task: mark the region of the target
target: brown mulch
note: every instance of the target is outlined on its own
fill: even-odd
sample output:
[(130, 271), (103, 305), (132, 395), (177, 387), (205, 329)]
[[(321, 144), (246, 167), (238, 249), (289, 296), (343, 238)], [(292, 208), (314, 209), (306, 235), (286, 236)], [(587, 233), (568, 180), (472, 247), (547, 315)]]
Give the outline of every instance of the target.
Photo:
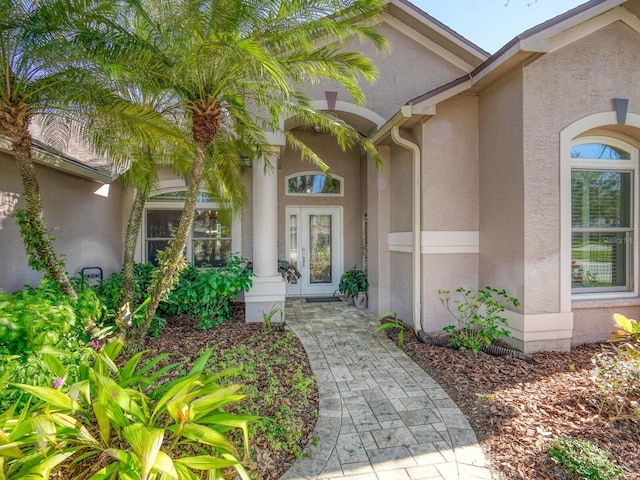
[[(197, 321), (189, 318), (174, 318), (170, 319), (160, 338), (147, 338), (146, 347), (156, 353), (166, 352), (172, 354), (172, 359), (186, 361), (188, 367), (199, 355), (202, 351), (214, 345), (216, 353), (223, 354), (225, 350), (245, 345), (249, 351), (256, 355), (269, 352), (277, 337), (283, 335), (285, 331), (282, 325), (275, 324), (270, 332), (265, 332), (262, 323), (244, 323), (244, 304), (234, 304), (234, 319), (221, 325), (204, 330), (197, 328)], [(296, 461), (296, 456), (283, 449), (276, 450), (259, 428), (250, 438), (252, 457), (243, 463), (254, 480), (276, 480)], [(281, 383), (277, 396), (290, 407), (294, 406), (297, 420), (303, 423), (302, 436), (299, 442), (301, 449), (310, 440), (317, 421), (318, 401), (317, 384), (311, 386), (312, 392), (304, 402), (299, 402), (295, 395), (290, 395)], [(270, 369), (277, 368), (279, 378), (290, 377), (302, 364), (304, 375), (313, 376), (304, 349), (296, 336), (292, 334), (292, 346), (287, 355), (287, 362)], [(276, 412), (269, 411), (275, 406), (265, 407), (264, 396), (260, 395), (250, 401), (259, 403), (258, 410), (263, 417), (274, 417)], [(262, 372), (258, 364), (256, 385), (260, 393), (267, 390), (268, 376)], [(282, 351), (277, 353), (278, 357), (283, 357)]]
[[(573, 480), (548, 457), (547, 450), (552, 438), (562, 435), (591, 440), (611, 454), (611, 460), (624, 469), (624, 479), (640, 479), (640, 423), (632, 420), (618, 421), (599, 414), (591, 358), (609, 345), (596, 344), (579, 346), (568, 353), (547, 352), (534, 354), (535, 363), (531, 364), (509, 356), (495, 357), (481, 352), (477, 354), (422, 344), (411, 331), (406, 331), (403, 350), (442, 386), (465, 414), (474, 430), (489, 462), (494, 480), (533, 479), (552, 480)], [(262, 324), (244, 323), (242, 308), (239, 304), (234, 321), (208, 330), (198, 330), (190, 319), (173, 319), (161, 338), (148, 340), (147, 346), (158, 352), (166, 351), (193, 358), (203, 349), (215, 344), (218, 351), (244, 344), (253, 349), (267, 349), (275, 337), (256, 335), (262, 331)], [(255, 454), (250, 461), (250, 468), (258, 479), (278, 479), (296, 459), (281, 452), (274, 452), (262, 434), (251, 439)], [(306, 423), (302, 445), (311, 439), (316, 420), (311, 410), (317, 410), (317, 386), (313, 394), (312, 408), (298, 411)], [(302, 346), (298, 345), (300, 358), (296, 358), (295, 363), (305, 356)], [(281, 335), (282, 331), (275, 329), (270, 335)], [(287, 391), (280, 394), (287, 399)], [(390, 330), (390, 338), (396, 339)]]
[(546, 352), (532, 355), (536, 363), (530, 364), (509, 356), (495, 357), (481, 352), (476, 355), (470, 351), (459, 351), (420, 343), (412, 331), (407, 331), (402, 349), (442, 386), (465, 414), (474, 430), (489, 461), (494, 480), (519, 479), (571, 480), (546, 454), (551, 439), (560, 434), (590, 440), (611, 453), (611, 460), (624, 469), (624, 479), (640, 479), (640, 422), (631, 420), (616, 420), (598, 412), (600, 404), (595, 398), (592, 357), (611, 345), (590, 344), (576, 347), (569, 353)]

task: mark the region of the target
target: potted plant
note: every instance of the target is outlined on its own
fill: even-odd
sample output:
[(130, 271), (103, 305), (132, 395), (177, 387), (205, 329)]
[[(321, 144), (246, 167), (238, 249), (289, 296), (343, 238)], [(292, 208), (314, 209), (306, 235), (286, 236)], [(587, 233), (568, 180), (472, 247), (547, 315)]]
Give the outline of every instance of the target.
[(369, 285), (364, 271), (353, 267), (342, 274), (337, 291), (344, 295), (348, 303), (353, 303), (358, 308), (367, 308), (367, 291)]

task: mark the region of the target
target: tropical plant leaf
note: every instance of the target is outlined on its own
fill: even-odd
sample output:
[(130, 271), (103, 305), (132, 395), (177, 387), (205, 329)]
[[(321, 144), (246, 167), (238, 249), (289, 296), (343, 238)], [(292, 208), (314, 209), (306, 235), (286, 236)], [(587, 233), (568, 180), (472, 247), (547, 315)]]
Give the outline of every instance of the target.
[(147, 427), (140, 423), (136, 423), (123, 428), (123, 437), (128, 441), (134, 451), (138, 456), (142, 465), (141, 478), (145, 480), (151, 471), (161, 448), (164, 437), (164, 430), (159, 428)]
[(186, 457), (176, 459), (175, 462), (197, 470), (216, 470), (236, 465), (240, 463), (238, 460), (232, 460), (203, 455), (202, 456)]
[(63, 411), (74, 411), (80, 409), (80, 405), (69, 396), (58, 390), (49, 387), (28, 385), (24, 384), (11, 384), (11, 385), (26, 391), (48, 404), (52, 408), (56, 410), (59, 409)]

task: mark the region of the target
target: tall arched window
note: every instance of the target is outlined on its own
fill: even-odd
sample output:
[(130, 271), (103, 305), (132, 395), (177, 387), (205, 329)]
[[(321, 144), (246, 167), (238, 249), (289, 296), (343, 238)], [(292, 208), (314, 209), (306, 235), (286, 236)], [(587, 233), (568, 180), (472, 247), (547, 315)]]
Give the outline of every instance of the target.
[[(234, 252), (232, 224), (221, 212), (218, 204), (205, 193), (200, 193), (193, 223), (185, 253), (188, 261), (198, 267), (220, 267), (225, 265), (228, 257)], [(147, 204), (144, 227), (144, 255), (146, 261), (156, 263), (157, 252), (165, 248), (172, 237), (172, 232), (177, 226), (180, 219), (185, 197), (185, 190), (180, 190), (163, 193), (152, 197)]]
[(634, 246), (636, 242), (638, 187), (637, 173), (638, 159), (637, 149), (623, 142), (608, 138), (591, 137), (576, 140), (571, 148), (571, 285), (573, 293), (633, 292), (636, 273)]

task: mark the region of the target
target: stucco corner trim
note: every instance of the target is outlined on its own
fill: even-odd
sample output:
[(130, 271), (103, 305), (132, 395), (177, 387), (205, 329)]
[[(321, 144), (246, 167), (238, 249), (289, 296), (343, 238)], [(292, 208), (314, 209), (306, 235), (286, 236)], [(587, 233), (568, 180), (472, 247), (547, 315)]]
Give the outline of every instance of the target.
[(546, 349), (541, 347), (545, 345), (553, 345), (559, 350), (567, 350), (570, 346), (573, 333), (573, 312), (567, 312), (550, 313), (538, 314), (525, 314), (509, 311), (503, 312), (508, 322), (508, 328), (511, 332), (513, 340), (522, 348), (525, 353), (530, 353)]
[[(421, 254), (475, 254), (479, 253), (479, 231), (421, 231)], [(389, 250), (393, 252), (412, 253), (412, 232), (394, 232), (389, 234)]]
[(421, 250), (422, 254), (475, 254), (479, 253), (479, 231), (422, 231)]

